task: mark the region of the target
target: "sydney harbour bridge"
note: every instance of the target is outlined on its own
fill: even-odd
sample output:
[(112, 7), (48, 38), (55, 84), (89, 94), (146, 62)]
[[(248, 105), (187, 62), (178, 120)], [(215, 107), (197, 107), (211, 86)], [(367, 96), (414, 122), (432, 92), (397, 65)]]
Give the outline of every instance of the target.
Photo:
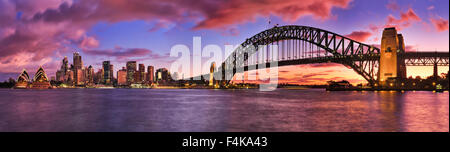
[[(222, 84), (229, 83), (232, 77), (237, 73), (256, 69), (269, 68), (271, 65), (282, 66), (323, 63), (336, 63), (341, 64), (352, 69), (366, 80), (370, 86), (381, 85), (389, 78), (406, 78), (406, 66), (434, 66), (434, 75), (437, 76), (437, 66), (449, 66), (449, 52), (428, 51), (406, 52), (404, 40), (402, 35), (397, 33), (396, 28), (386, 28), (383, 32), (380, 48), (359, 42), (344, 36), (322, 29), (305, 26), (290, 25), (286, 26), (274, 27), (261, 32), (247, 39), (218, 66), (212, 65), (210, 74), (190, 78), (190, 80), (209, 80), (214, 74), (214, 80), (222, 82)], [(270, 46), (277, 46), (275, 48)]]

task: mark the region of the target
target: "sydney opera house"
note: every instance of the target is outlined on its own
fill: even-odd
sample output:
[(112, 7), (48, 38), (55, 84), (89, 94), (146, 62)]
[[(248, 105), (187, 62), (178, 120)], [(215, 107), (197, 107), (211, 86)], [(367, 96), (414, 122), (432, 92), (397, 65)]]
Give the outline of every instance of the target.
[(29, 76), (25, 69), (22, 72), (17, 79), (17, 80), (16, 84), (14, 88), (19, 89), (29, 89), (27, 88), (34, 89), (47, 89), (52, 88), (52, 87), (46, 74), (43, 68), (41, 67), (39, 67), (39, 68), (35, 74), (33, 80), (31, 81)]

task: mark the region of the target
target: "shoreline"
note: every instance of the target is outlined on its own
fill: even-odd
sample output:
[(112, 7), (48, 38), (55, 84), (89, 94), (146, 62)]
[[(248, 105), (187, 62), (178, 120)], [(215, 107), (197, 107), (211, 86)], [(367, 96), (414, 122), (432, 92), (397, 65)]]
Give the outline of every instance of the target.
[[(298, 87), (282, 87), (276, 89), (287, 90), (304, 90), (319, 89), (323, 89), (324, 91), (335, 92), (349, 91), (353, 91), (364, 92), (362, 91), (379, 92), (389, 91), (400, 92), (411, 92), (420, 91), (441, 92), (449, 92), (448, 88), (443, 90), (429, 89), (388, 89), (366, 88), (332, 88), (334, 89), (326, 88), (318, 88)], [(259, 89), (255, 87), (243, 88), (218, 88), (196, 87), (164, 87), (142, 88), (136, 88), (114, 87), (101, 87), (97, 88), (91, 87), (70, 87), (66, 88), (51, 88), (54, 89), (160, 89), (162, 90), (167, 89), (165, 90), (171, 89), (169, 90), (176, 89), (199, 89), (220, 90), (248, 90)], [(22, 88), (0, 88), (6, 90), (6, 89), (17, 90), (51, 90), (49, 89), (34, 89), (26, 88), (28, 89)]]

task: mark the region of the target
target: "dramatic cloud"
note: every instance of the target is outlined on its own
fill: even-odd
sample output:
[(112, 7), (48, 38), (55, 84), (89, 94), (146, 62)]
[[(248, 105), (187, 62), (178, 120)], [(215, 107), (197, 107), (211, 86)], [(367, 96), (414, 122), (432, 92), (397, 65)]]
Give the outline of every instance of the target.
[(444, 19), (441, 17), (437, 18), (438, 19), (434, 18), (430, 18), (430, 19), (436, 30), (440, 32), (449, 30), (449, 21)]
[(99, 42), (96, 38), (92, 37), (87, 37), (87, 36), (81, 41), (80, 46), (80, 48), (84, 49), (86, 48), (90, 49), (88, 48), (95, 48), (99, 47)]
[(400, 15), (400, 19), (395, 18), (393, 15), (389, 15), (387, 18), (387, 22), (385, 26), (386, 27), (396, 27), (398, 31), (404, 28), (409, 27), (413, 22), (417, 22), (421, 21), (421, 19), (411, 8), (406, 11), (407, 12), (402, 12)]
[[(304, 16), (311, 16), (318, 19), (326, 19), (330, 17), (332, 8), (346, 8), (351, 0), (288, 0), (284, 1), (272, 0), (261, 1), (233, 0), (169, 0), (165, 1), (155, 0), (52, 0), (39, 1), (32, 0), (0, 0), (0, 66), (9, 65), (11, 60), (23, 56), (31, 57), (25, 64), (31, 64), (35, 62), (40, 62), (48, 57), (58, 57), (69, 52), (73, 52), (76, 46), (84, 50), (90, 50), (92, 54), (100, 54), (100, 52), (95, 52), (95, 48), (99, 47), (100, 43), (95, 37), (90, 36), (85, 32), (100, 22), (109, 23), (114, 23), (126, 21), (142, 20), (151, 23), (157, 23), (149, 31), (155, 31), (161, 28), (168, 28), (175, 24), (194, 22), (194, 29), (212, 29), (221, 31), (223, 35), (237, 36), (239, 32), (233, 25), (250, 22), (256, 18), (271, 15), (277, 15), (288, 21), (293, 21)], [(123, 56), (132, 50), (127, 50), (114, 54), (115, 49), (109, 51), (109, 55)], [(132, 53), (142, 53), (138, 51)]]
[(355, 31), (347, 35), (345, 35), (345, 36), (356, 41), (363, 42), (367, 41), (370, 36), (372, 36), (372, 33), (364, 31)]
[(253, 20), (259, 16), (268, 16), (272, 14), (282, 17), (286, 21), (294, 21), (304, 16), (310, 15), (316, 18), (321, 19), (328, 19), (331, 15), (331, 11), (333, 7), (340, 8), (347, 8), (351, 0), (304, 0), (300, 1), (296, 0), (286, 0), (282, 1), (276, 0), (256, 1), (237, 0), (232, 0), (226, 3), (223, 3), (219, 9), (212, 9), (203, 12), (206, 14), (206, 19), (200, 22), (194, 29), (210, 28), (214, 28), (221, 27), (238, 23), (244, 23)]

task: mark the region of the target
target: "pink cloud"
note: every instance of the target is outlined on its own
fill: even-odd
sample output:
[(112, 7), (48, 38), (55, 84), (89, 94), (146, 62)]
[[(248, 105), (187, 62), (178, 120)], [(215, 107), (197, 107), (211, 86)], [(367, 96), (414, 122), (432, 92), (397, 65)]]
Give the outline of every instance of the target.
[(436, 30), (440, 32), (449, 30), (449, 21), (444, 19), (441, 17), (437, 18), (438, 19), (434, 18), (430, 18), (430, 19)]
[(387, 22), (385, 26), (383, 27), (395, 27), (398, 29), (396, 30), (401, 30), (404, 28), (411, 26), (412, 23), (421, 21), (421, 19), (410, 7), (406, 12), (402, 12), (400, 15), (400, 19), (395, 18), (393, 15), (389, 15), (387, 18)]
[(275, 0), (268, 0), (264, 2), (252, 1), (233, 0), (223, 4), (219, 9), (209, 10), (205, 11), (206, 19), (200, 22), (194, 29), (208, 29), (222, 27), (229, 25), (244, 23), (255, 20), (259, 16), (267, 16), (271, 14), (283, 17), (284, 21), (294, 21), (302, 17), (310, 15), (318, 19), (327, 19), (331, 17), (331, 12), (332, 8), (347, 8), (351, 0), (303, 0), (300, 2), (296, 0), (287, 0), (283, 1)]
[(92, 37), (85, 37), (80, 44), (80, 48), (95, 48), (99, 47), (99, 42), (96, 38)]
[(372, 36), (372, 33), (364, 31), (355, 31), (347, 35), (345, 35), (345, 36), (356, 41), (363, 42), (367, 41), (370, 36)]

